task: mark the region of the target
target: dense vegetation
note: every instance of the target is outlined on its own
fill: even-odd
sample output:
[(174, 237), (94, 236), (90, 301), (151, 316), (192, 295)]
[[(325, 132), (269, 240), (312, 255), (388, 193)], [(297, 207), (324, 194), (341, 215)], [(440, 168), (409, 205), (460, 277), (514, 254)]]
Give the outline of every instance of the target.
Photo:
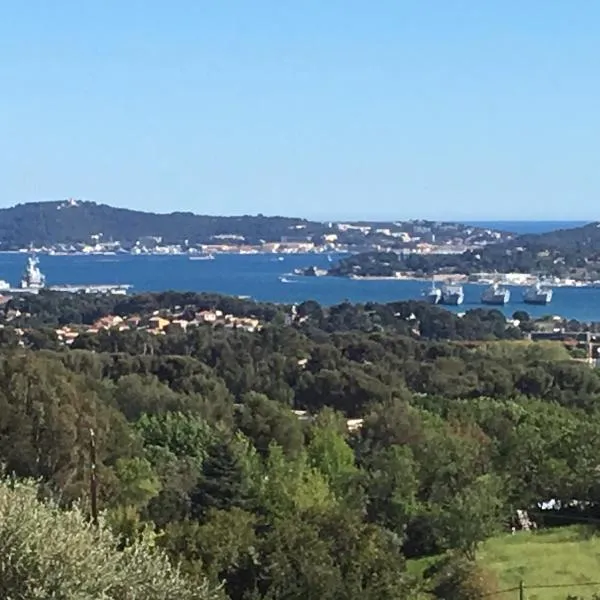
[[(23, 336), (7, 322), (0, 339), (0, 460), (8, 473), (41, 481), (41, 492), (66, 508), (78, 501), (84, 514), (89, 514), (89, 429), (96, 430), (100, 505), (105, 521), (126, 549), (153, 530), (156, 544), (198, 585), (223, 586), (223, 596), (236, 600), (280, 599), (408, 599), (428, 589), (429, 597), (462, 598), (455, 589), (488, 581), (471, 563), (481, 542), (515, 523), (515, 509), (527, 510), (542, 527), (595, 516), (599, 508), (600, 374), (587, 365), (572, 360), (561, 345), (530, 343), (497, 312), (473, 311), (462, 319), (439, 308), (417, 303), (342, 305), (326, 309), (311, 301), (299, 306), (294, 320), (284, 319), (289, 309), (217, 297), (169, 294), (121, 299), (47, 295), (29, 298), (20, 319)], [(162, 336), (144, 330), (111, 330), (79, 336), (68, 349), (57, 342), (50, 326), (68, 319), (82, 324), (110, 311), (128, 314), (165, 309), (194, 311), (192, 304), (229, 303), (228, 311), (260, 315), (265, 325), (257, 333), (204, 325), (185, 331), (174, 327)], [(416, 579), (407, 567), (408, 559), (443, 554), (445, 563)], [(558, 500), (555, 510), (541, 510), (541, 502)]]
[(227, 234), (243, 236), (247, 243), (258, 243), (261, 239), (267, 241), (278, 241), (287, 236), (294, 238), (319, 235), (327, 229), (325, 225), (298, 218), (251, 216), (228, 217), (195, 215), (191, 213), (158, 214), (112, 207), (91, 202), (78, 202), (75, 207), (63, 202), (37, 202), (17, 205), (13, 207), (0, 209), (0, 240), (2, 250), (28, 247), (31, 243), (38, 246), (65, 243), (89, 242), (92, 235), (102, 233), (104, 241), (117, 240), (126, 244), (147, 236), (160, 236), (165, 243), (205, 243), (216, 242), (211, 236)]

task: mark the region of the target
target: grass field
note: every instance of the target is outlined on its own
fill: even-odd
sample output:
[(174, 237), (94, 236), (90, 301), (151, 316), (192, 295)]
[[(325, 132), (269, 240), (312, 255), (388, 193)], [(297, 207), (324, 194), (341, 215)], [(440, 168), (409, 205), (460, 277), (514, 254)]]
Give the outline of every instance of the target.
[[(600, 534), (592, 537), (585, 528), (573, 527), (567, 527), (535, 532), (520, 532), (514, 535), (508, 534), (491, 539), (482, 546), (477, 561), (495, 572), (498, 577), (500, 590), (518, 588), (520, 580), (524, 580), (526, 600), (565, 600), (569, 594), (590, 600), (594, 593), (600, 593)], [(422, 571), (433, 559), (424, 559), (410, 563), (409, 569), (413, 572)], [(501, 600), (519, 599), (519, 591), (514, 589), (492, 597)], [(597, 581), (599, 585), (586, 585)], [(541, 589), (537, 586), (550, 586)]]

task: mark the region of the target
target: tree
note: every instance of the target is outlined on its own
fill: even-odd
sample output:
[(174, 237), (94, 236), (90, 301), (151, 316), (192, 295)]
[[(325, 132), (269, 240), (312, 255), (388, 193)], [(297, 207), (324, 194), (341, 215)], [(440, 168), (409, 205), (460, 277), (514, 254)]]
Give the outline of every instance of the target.
[(404, 536), (405, 530), (410, 520), (418, 511), (418, 493), (419, 489), (418, 472), (418, 467), (409, 448), (395, 445), (376, 452), (370, 461), (368, 471), (367, 495), (368, 499), (368, 514), (369, 518), (392, 531), (400, 537)]
[(502, 523), (504, 502), (505, 495), (502, 483), (498, 477), (493, 475), (485, 475), (478, 478), (471, 484), (459, 492), (456, 496), (443, 510), (439, 516), (439, 525), (447, 547), (461, 552), (470, 560), (474, 560), (478, 546), (483, 541), (498, 531)]
[(217, 600), (223, 598), (222, 594), (202, 580), (193, 582), (180, 575), (164, 554), (154, 547), (153, 538), (146, 536), (121, 550), (116, 550), (120, 540), (102, 523), (97, 531), (78, 508), (64, 512), (51, 502), (43, 503), (37, 499), (38, 491), (33, 483), (3, 480), (0, 484), (0, 565), (0, 596), (7, 599), (60, 598), (104, 598), (116, 600), (162, 600), (174, 597), (184, 600)]
[(344, 499), (349, 493), (351, 488), (358, 480), (359, 471), (355, 464), (355, 457), (353, 451), (337, 428), (334, 423), (330, 424), (323, 422), (317, 422), (310, 432), (310, 440), (307, 447), (307, 454), (310, 464), (324, 476), (334, 494), (340, 499)]
[(192, 514), (196, 519), (204, 519), (210, 509), (226, 510), (235, 507), (243, 508), (248, 502), (248, 483), (245, 479), (242, 465), (231, 444), (225, 438), (213, 442), (209, 447), (203, 463), (200, 479), (198, 484), (191, 494)]
[(117, 459), (115, 466), (115, 471), (118, 482), (118, 487), (116, 503), (126, 506), (132, 506), (139, 509), (146, 506), (148, 502), (158, 494), (161, 488), (160, 482), (150, 463), (144, 458), (135, 457), (128, 459)]
[(229, 510), (210, 510), (204, 524), (188, 520), (169, 523), (163, 535), (160, 539), (160, 543), (175, 561), (181, 561), (185, 571), (196, 576), (205, 574), (213, 583), (226, 582), (226, 588), (237, 589), (244, 583), (237, 580), (239, 573), (248, 567), (248, 563), (254, 563), (255, 549), (258, 542), (255, 530), (257, 523), (257, 516), (235, 507)]
[(236, 420), (240, 430), (252, 440), (256, 448), (264, 457), (268, 452), (269, 444), (274, 441), (283, 448), (287, 455), (297, 454), (303, 448), (304, 438), (301, 423), (288, 407), (283, 406), (271, 400), (266, 395), (250, 392), (243, 397), (242, 405), (237, 412)]

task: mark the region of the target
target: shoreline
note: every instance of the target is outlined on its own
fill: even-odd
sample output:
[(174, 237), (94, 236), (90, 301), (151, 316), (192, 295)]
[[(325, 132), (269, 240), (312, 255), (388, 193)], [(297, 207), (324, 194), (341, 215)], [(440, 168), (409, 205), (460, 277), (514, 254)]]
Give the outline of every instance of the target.
[[(488, 286), (492, 285), (491, 279), (471, 281), (468, 276), (463, 274), (447, 275), (437, 275), (432, 277), (428, 277), (406, 274), (391, 276), (370, 276), (348, 275), (328, 275), (326, 276), (357, 281), (417, 281), (425, 283), (431, 283), (453, 285), (467, 285)], [(591, 288), (598, 287), (597, 282), (587, 282), (579, 280), (572, 280), (572, 282), (561, 281), (556, 281), (546, 282), (545, 285), (554, 288), (566, 287), (573, 288)], [(540, 280), (536, 276), (522, 274), (528, 279), (519, 281), (498, 281), (499, 285), (510, 287), (530, 287)], [(307, 277), (312, 277), (309, 275), (303, 275)]]

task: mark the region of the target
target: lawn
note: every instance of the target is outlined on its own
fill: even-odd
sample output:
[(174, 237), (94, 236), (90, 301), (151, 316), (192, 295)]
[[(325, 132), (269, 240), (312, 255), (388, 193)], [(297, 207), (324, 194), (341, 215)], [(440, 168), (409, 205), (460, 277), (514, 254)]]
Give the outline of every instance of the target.
[[(600, 593), (600, 534), (592, 537), (585, 528), (573, 527), (566, 527), (534, 532), (519, 532), (514, 535), (508, 534), (493, 538), (482, 545), (478, 555), (478, 561), (497, 573), (500, 590), (513, 590), (493, 596), (499, 600), (519, 599), (518, 587), (520, 580), (524, 580), (526, 600), (565, 600), (569, 594), (590, 600), (594, 593)], [(433, 559), (422, 559), (418, 561), (410, 561), (409, 570), (414, 573), (422, 571)], [(540, 589), (536, 586), (560, 586)], [(599, 585), (584, 585), (597, 582)]]

